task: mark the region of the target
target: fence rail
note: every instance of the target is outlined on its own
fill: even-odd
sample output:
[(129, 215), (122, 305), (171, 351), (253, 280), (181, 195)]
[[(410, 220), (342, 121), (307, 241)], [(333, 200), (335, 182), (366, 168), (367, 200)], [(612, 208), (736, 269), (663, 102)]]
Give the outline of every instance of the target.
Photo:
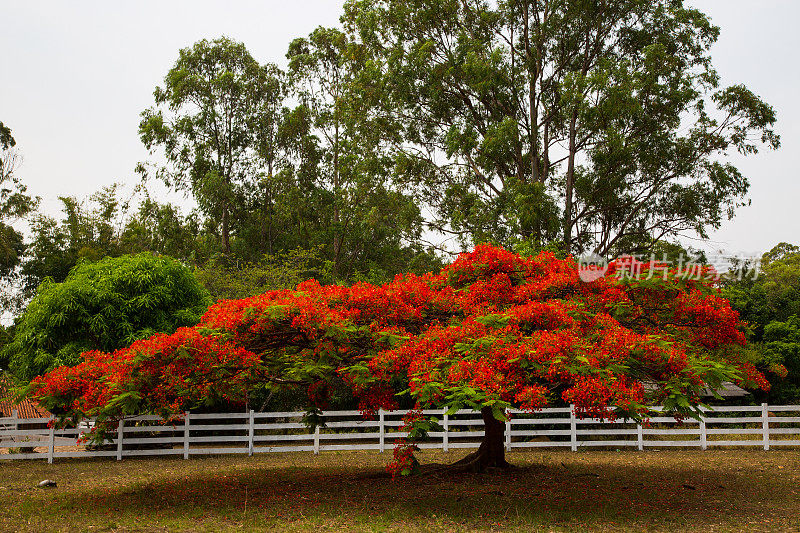
[[(380, 410), (374, 420), (364, 420), (358, 411), (329, 411), (324, 413), (325, 426), (311, 430), (301, 423), (303, 412), (196, 414), (186, 413), (176, 425), (166, 423), (156, 416), (139, 416), (120, 421), (115, 437), (101, 446), (87, 448), (81, 444), (80, 437), (90, 430), (92, 422), (85, 422), (75, 428), (59, 429), (47, 428), (50, 418), (21, 419), (15, 416), (0, 419), (0, 460), (46, 458), (49, 463), (58, 458), (95, 457), (114, 457), (118, 460), (134, 456), (174, 455), (187, 459), (192, 455), (215, 454), (248, 454), (283, 452), (314, 452), (337, 450), (372, 450), (383, 452), (392, 447), (394, 440), (406, 435), (400, 428), (405, 412)], [(639, 450), (661, 447), (679, 447), (756, 446), (767, 450), (775, 446), (800, 446), (800, 405), (721, 406), (706, 410), (700, 420), (687, 419), (680, 422), (669, 416), (654, 416), (644, 424), (628, 420), (604, 421), (593, 418), (577, 418), (572, 408), (549, 408), (534, 413), (512, 411), (505, 427), (506, 449), (563, 447), (575, 450), (601, 447), (628, 447)], [(429, 433), (430, 440), (419, 444), (421, 448), (448, 450), (477, 447), (483, 434), (483, 423), (478, 412), (465, 410), (449, 415), (443, 410), (425, 410), (425, 415), (437, 416), (443, 431)]]

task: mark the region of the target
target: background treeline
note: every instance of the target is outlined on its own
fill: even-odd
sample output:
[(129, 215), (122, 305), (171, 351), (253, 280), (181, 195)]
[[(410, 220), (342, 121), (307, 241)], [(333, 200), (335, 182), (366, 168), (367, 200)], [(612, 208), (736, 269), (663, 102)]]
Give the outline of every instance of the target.
[[(242, 43), (224, 37), (200, 41), (179, 51), (175, 62), (153, 94), (153, 105), (142, 112), (138, 134), (152, 157), (136, 166), (142, 184), (134, 197), (111, 185), (88, 199), (62, 198), (62, 213), (56, 218), (36, 212), (38, 199), (29, 195), (19, 177), (18, 157), (11, 129), (0, 124), (2, 196), (0, 200), (0, 271), (5, 309), (19, 314), (45, 283), (63, 283), (77, 265), (147, 252), (169, 257), (191, 270), (211, 299), (241, 297), (315, 277), (326, 283), (383, 282), (402, 272), (437, 270), (453, 251), (487, 241), (530, 254), (545, 248), (564, 254), (680, 253), (676, 238), (689, 232), (704, 237), (746, 203), (749, 182), (725, 156), (734, 150), (746, 155), (779, 145), (773, 109), (743, 85), (723, 86), (709, 56), (720, 30), (701, 12), (678, 1), (456, 0), (347, 0), (339, 28), (320, 28), (287, 44), (286, 68), (256, 60)], [(760, 282), (733, 284), (726, 289), (754, 326), (753, 339), (767, 346), (780, 327), (792, 329), (792, 314), (767, 312), (767, 271)], [(188, 214), (147, 194), (150, 179), (188, 195), (197, 207)], [(12, 224), (27, 216), (30, 229), (27, 240)], [(786, 357), (792, 350), (769, 345), (770, 358)], [(54, 355), (57, 345), (36, 348)], [(2, 330), (7, 341), (15, 332)]]
[(778, 363), (784, 365), (789, 372), (785, 378), (768, 373), (773, 387), (764, 399), (775, 404), (800, 402), (800, 247), (782, 242), (762, 256), (757, 276), (744, 276), (740, 279), (731, 279), (724, 284), (723, 294), (748, 324), (748, 348), (752, 353), (752, 358), (760, 363), (761, 368), (768, 370)]

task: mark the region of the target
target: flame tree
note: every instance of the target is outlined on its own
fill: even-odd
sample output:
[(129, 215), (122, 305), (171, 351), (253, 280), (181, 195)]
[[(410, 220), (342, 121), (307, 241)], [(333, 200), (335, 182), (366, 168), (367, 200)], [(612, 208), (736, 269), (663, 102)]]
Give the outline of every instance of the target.
[(547, 252), (531, 258), (483, 244), (435, 274), (400, 276), (385, 285), (324, 286), (312, 279), (291, 290), (272, 291), (246, 299), (221, 301), (210, 308), (197, 326), (143, 340), (112, 353), (86, 352), (77, 367), (61, 367), (31, 381), (30, 395), (66, 419), (98, 418), (96, 438), (101, 439), (124, 416), (153, 412), (167, 419), (214, 399), (243, 403), (256, 383), (275, 389), (296, 388), (306, 391), (311, 420), (324, 406), (329, 389), (344, 382), (359, 400), (364, 414), (397, 407), (398, 396), (407, 395), (414, 404), (404, 420), (410, 436), (396, 445), (392, 473), (410, 474), (416, 464), (414, 442), (436, 424), (421, 414), (424, 408), (474, 409), (482, 413), (486, 432), (479, 449), (453, 466), (474, 471), (507, 466), (503, 448), (505, 409), (513, 407), (532, 411), (560, 402), (575, 404), (576, 415), (607, 418), (647, 416), (649, 405), (661, 404), (676, 416), (690, 416), (701, 400), (702, 389), (730, 378), (747, 387), (769, 388), (764, 376), (742, 358), (744, 338), (739, 317), (709, 280), (686, 279), (660, 265), (623, 261), (610, 264), (607, 276), (583, 283), (573, 259), (559, 260)]

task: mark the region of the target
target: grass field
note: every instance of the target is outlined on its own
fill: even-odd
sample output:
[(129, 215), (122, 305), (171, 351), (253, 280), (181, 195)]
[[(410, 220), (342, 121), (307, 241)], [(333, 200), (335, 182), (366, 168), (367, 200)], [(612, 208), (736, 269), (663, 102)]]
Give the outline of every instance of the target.
[[(751, 531), (800, 530), (800, 452), (783, 450), (763, 451), (729, 450), (671, 451), (513, 452), (509, 459), (520, 467), (510, 473), (416, 478), (394, 482), (378, 474), (391, 455), (368, 452), (268, 455), (249, 458), (232, 456), (181, 459), (61, 460), (50, 466), (43, 462), (0, 462), (0, 531), (251, 531), (278, 530), (449, 531), (497, 530), (540, 531)], [(459, 453), (424, 453), (423, 462), (457, 460)], [(57, 488), (41, 489), (35, 486), (43, 478), (57, 481)]]

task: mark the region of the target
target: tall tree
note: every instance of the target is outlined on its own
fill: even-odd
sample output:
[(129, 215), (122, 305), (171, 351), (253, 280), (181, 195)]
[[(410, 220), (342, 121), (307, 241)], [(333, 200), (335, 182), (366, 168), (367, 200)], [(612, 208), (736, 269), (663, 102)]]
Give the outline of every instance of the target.
[(558, 239), (566, 252), (636, 252), (661, 239), (692, 231), (704, 236), (709, 228), (717, 227), (744, 200), (749, 182), (723, 155), (730, 150), (753, 154), (761, 143), (777, 148), (780, 140), (771, 128), (776, 118), (772, 109), (741, 84), (722, 88), (708, 53), (719, 33), (704, 14), (678, 0), (501, 0), (494, 2), (483, 0), (348, 0), (344, 19), (351, 34), (375, 53), (381, 77), (374, 89), (383, 93), (386, 122), (403, 131), (396, 146), (398, 177), (415, 184), (436, 212), (434, 227), (460, 235), (465, 240), (512, 242), (523, 238), (543, 244)]
[[(256, 113), (254, 147), (263, 165), (262, 175), (258, 185), (258, 193), (252, 199), (252, 204), (245, 207), (250, 212), (242, 214), (246, 219), (249, 215), (251, 220), (243, 224), (243, 231), (257, 232), (257, 244), (254, 248), (261, 254), (271, 254), (279, 247), (288, 245), (282, 238), (288, 217), (281, 207), (292, 190), (297, 187), (296, 178), (290, 156), (293, 146), (297, 141), (298, 131), (288, 127), (289, 111), (284, 104), (290, 90), (284, 74), (273, 65), (267, 65), (269, 89), (266, 93), (270, 96), (253, 103), (260, 107)], [(251, 249), (254, 238), (250, 236), (245, 241)]]
[[(19, 275), (18, 268), (25, 248), (22, 234), (12, 225), (20, 219), (26, 217), (36, 210), (40, 199), (27, 194), (27, 188), (16, 175), (16, 171), (21, 161), (21, 157), (16, 148), (16, 142), (9, 127), (0, 122), (0, 281), (9, 284), (15, 283)], [(6, 290), (4, 286), (0, 296), (0, 306), (5, 310), (17, 309), (21, 303), (18, 291)]]
[[(212, 41), (202, 40), (179, 52), (179, 58), (164, 79), (164, 86), (154, 90), (155, 107), (143, 111), (139, 131), (143, 143), (152, 152), (162, 149), (166, 164), (155, 168), (155, 174), (169, 186), (191, 192), (202, 211), (211, 220), (219, 222), (222, 248), (225, 253), (231, 253), (231, 235), (234, 230), (236, 214), (257, 185), (262, 163), (258, 156), (257, 136), (263, 132), (264, 112), (273, 109), (263, 104), (282, 97), (277, 69), (271, 66), (263, 67), (252, 57), (243, 44), (224, 37)], [(139, 170), (146, 174), (149, 167), (140, 163)]]
[(422, 221), (418, 203), (395, 187), (389, 178), (392, 162), (384, 140), (378, 133), (384, 128), (374, 122), (380, 119), (373, 111), (377, 103), (375, 94), (368, 90), (375, 77), (371, 67), (371, 52), (362, 45), (354, 42), (338, 29), (319, 27), (306, 38), (295, 39), (288, 48), (289, 72), (300, 106), (295, 112), (309, 119), (318, 157), (319, 186), (326, 192), (330, 221), (327, 233), (335, 274), (346, 278), (359, 264), (374, 263), (380, 268), (389, 266), (381, 259), (396, 255), (419, 240)]
[(359, 77), (369, 70), (365, 49), (352, 43), (341, 31), (319, 28), (306, 39), (296, 39), (289, 47), (289, 71), (286, 75), (273, 65), (259, 66), (243, 45), (224, 38), (199, 42), (183, 51), (161, 87), (155, 90), (156, 106), (144, 112), (140, 126), (141, 141), (153, 152), (162, 150), (167, 164), (138, 167), (145, 175), (151, 169), (171, 187), (192, 192), (207, 223), (220, 226), (221, 252), (257, 264), (265, 256), (302, 248), (310, 249), (322, 246), (322, 257), (332, 262), (335, 276), (342, 280), (360, 276), (385, 278), (410, 268), (412, 262), (434, 266), (438, 261), (419, 244), (421, 221), (420, 210), (413, 199), (390, 185), (391, 163), (379, 128), (370, 123), (370, 110), (376, 97), (365, 94)]

